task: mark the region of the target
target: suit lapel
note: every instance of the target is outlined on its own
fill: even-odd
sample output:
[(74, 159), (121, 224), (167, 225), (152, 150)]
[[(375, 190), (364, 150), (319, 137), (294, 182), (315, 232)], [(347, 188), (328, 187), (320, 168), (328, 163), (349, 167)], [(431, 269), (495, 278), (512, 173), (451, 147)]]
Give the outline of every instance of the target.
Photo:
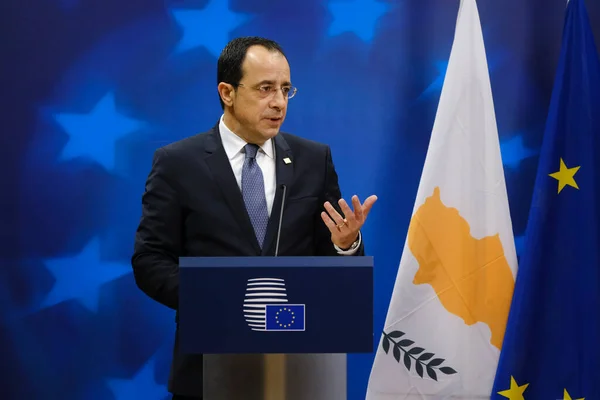
[(217, 124), (211, 131), (206, 148), (206, 156), (205, 160), (215, 178), (215, 182), (220, 188), (233, 214), (246, 237), (250, 242), (257, 254), (260, 254), (261, 250), (245, 206), (242, 195), (234, 175), (228, 158), (221, 141)]
[[(268, 224), (262, 251), (261, 255), (273, 254), (276, 246), (276, 240), (281, 210), (283, 192), (283, 186), (286, 185), (286, 201), (290, 191), (290, 186), (292, 182), (294, 168), (293, 157), (290, 148), (281, 133), (274, 137), (275, 149), (276, 185), (275, 196), (271, 213)], [(272, 247), (273, 251), (270, 251)]]

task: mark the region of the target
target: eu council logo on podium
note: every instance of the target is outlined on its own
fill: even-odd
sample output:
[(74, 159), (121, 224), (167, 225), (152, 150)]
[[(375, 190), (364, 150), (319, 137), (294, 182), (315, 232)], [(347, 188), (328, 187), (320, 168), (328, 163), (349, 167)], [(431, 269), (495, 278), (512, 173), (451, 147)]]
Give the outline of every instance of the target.
[(245, 319), (249, 327), (255, 331), (305, 331), (305, 304), (288, 304), (285, 281), (279, 278), (254, 278), (248, 280), (247, 284), (243, 310)]
[(305, 331), (305, 305), (301, 304), (270, 304), (266, 306), (266, 331)]

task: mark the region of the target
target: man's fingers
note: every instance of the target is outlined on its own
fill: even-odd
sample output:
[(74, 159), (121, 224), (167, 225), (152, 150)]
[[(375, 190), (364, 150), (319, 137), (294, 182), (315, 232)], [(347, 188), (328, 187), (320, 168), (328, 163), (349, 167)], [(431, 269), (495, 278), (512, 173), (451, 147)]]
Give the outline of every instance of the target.
[(322, 212), (321, 215), (322, 219), (330, 231), (333, 233), (336, 231), (337, 231), (336, 224), (326, 212)]
[(348, 203), (343, 199), (339, 199), (338, 203), (342, 212), (345, 216), (345, 220), (340, 214), (331, 204), (330, 202), (325, 202), (324, 207), (326, 211), (321, 214), (323, 220), (329, 229), (333, 234), (340, 233), (341, 230), (348, 229), (353, 230), (360, 229), (364, 223), (372, 207), (378, 199), (376, 195), (369, 196), (362, 205), (358, 196), (354, 195), (351, 200), (354, 208), (354, 212), (350, 207)]
[(346, 217), (346, 221), (348, 225), (353, 225), (355, 222), (355, 216), (353, 212), (347, 203), (344, 199), (340, 199), (338, 202), (342, 211)]
[(359, 197), (355, 194), (352, 198), (352, 202), (354, 207), (354, 214), (357, 220), (362, 224), (364, 220), (364, 217), (363, 208), (361, 205)]
[(336, 225), (340, 225), (343, 223), (343, 219), (341, 216), (330, 203), (331, 202), (327, 202), (323, 205), (331, 218), (335, 223)]
[(370, 196), (366, 199), (364, 204), (362, 207), (365, 219), (369, 213), (371, 209), (377, 200), (378, 199), (376, 195), (371, 195), (373, 196)]

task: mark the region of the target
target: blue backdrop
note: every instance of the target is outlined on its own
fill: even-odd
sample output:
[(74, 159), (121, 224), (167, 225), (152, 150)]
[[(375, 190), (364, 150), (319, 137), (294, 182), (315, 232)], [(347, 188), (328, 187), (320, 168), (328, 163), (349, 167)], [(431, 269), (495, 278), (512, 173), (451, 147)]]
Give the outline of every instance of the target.
[[(298, 95), (291, 100), (284, 130), (331, 144), (344, 195), (358, 194), (362, 199), (374, 193), (380, 196), (363, 232), (369, 254), (375, 256), (375, 330), (380, 331), (386, 314), (451, 47), (459, 0), (403, 0), (215, 0), (181, 1), (143, 0), (7, 0), (2, 15), (2, 138), (0, 214), (1, 397), (5, 399), (152, 399), (165, 400), (175, 314), (145, 297), (135, 286), (129, 261), (140, 212), (140, 202), (153, 151), (161, 145), (203, 131), (215, 124), (221, 113), (216, 90), (216, 59), (227, 40), (240, 35), (263, 35), (279, 41), (287, 51)], [(516, 241), (520, 252), (560, 43), (565, 0), (479, 0), (479, 8), (485, 38)], [(348, 370), (350, 400), (363, 399), (373, 355), (350, 355)], [(600, 2), (589, 0), (587, 4), (597, 40), (600, 44)]]

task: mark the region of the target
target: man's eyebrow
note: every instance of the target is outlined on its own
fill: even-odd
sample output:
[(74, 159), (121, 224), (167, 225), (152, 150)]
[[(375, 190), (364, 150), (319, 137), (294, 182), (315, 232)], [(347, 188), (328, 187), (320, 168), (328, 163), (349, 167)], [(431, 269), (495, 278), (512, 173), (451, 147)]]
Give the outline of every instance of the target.
[[(266, 85), (264, 84), (272, 85), (276, 82), (272, 80), (264, 80), (260, 82), (256, 85)], [(290, 81), (286, 81), (282, 83), (282, 86), (290, 86), (292, 85)]]

